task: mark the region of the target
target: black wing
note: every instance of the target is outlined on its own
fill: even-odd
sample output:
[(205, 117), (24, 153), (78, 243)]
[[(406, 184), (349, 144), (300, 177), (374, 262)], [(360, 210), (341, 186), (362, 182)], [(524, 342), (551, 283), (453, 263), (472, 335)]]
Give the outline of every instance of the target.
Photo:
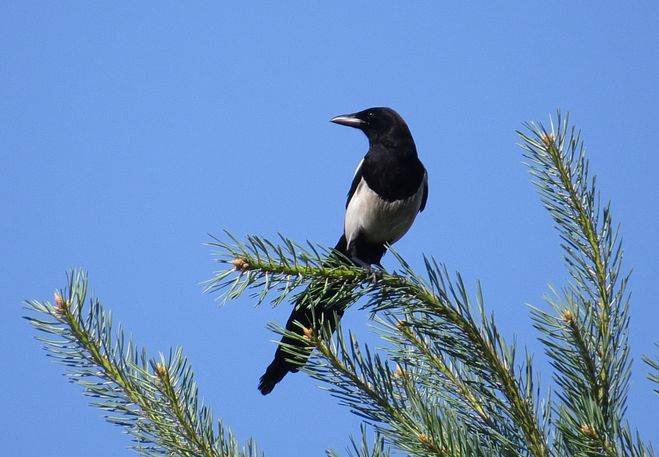
[(428, 196), (428, 181), (427, 172), (425, 172), (424, 174), (424, 178), (423, 187), (424, 185), (423, 192), (421, 205), (419, 211), (420, 212), (422, 212), (425, 208)]
[(346, 203), (346, 209), (349, 203), (357, 188), (363, 176), (362, 168), (363, 166), (364, 160), (362, 159), (357, 168), (355, 172), (354, 177), (349, 190)]

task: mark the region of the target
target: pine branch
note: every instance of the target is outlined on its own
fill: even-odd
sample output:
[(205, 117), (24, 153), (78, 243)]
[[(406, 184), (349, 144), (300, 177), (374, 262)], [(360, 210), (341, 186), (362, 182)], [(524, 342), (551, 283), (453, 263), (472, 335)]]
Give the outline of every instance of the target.
[[(443, 356), (460, 360), (460, 371), (451, 376), (439, 365), (437, 356), (424, 367), (432, 367), (445, 382), (453, 380), (455, 396), (463, 405), (460, 411), (448, 409), (442, 412), (445, 426), (449, 417), (456, 417), (456, 424), (471, 424), (468, 428), (492, 439), (491, 445), (519, 455), (549, 456), (545, 433), (538, 418), (531, 380), (515, 375), (516, 363), (513, 349), (507, 346), (493, 322), (485, 318), (483, 307), (478, 320), (473, 316), (467, 292), (459, 275), (456, 282), (450, 280), (447, 272), (430, 260), (426, 261), (428, 282), (421, 278), (398, 256), (402, 268), (400, 272), (374, 275), (366, 270), (328, 261), (314, 247), (311, 251), (284, 238), (281, 246), (252, 235), (244, 244), (234, 239), (234, 243), (214, 242), (220, 262), (231, 267), (218, 273), (209, 282), (209, 290), (226, 290), (224, 298), (233, 298), (249, 289), (259, 290), (258, 299), (262, 302), (270, 292), (278, 291), (273, 300), (278, 304), (300, 286), (312, 285), (302, 293), (311, 302), (320, 295), (317, 287), (318, 279), (346, 284), (343, 294), (332, 297), (323, 296), (329, 303), (344, 302), (346, 290), (353, 294), (351, 302), (368, 296), (366, 307), (375, 312), (401, 316), (398, 320), (413, 316), (406, 324), (416, 334), (434, 341), (433, 349)], [(319, 354), (335, 372), (317, 371), (314, 375), (332, 385), (344, 385), (345, 390), (334, 392), (359, 413), (368, 412), (370, 419), (384, 422), (392, 427), (414, 421), (399, 414), (407, 405), (396, 404), (392, 385), (382, 363), (376, 358), (361, 362), (354, 351), (343, 350), (343, 357), (328, 350), (328, 346), (318, 343)], [(439, 443), (428, 441), (426, 447), (437, 444), (436, 453), (453, 455)], [(338, 346), (356, 348), (352, 341), (346, 343), (338, 331)], [(450, 437), (453, 441), (466, 443), (471, 440), (463, 431), (460, 440)], [(306, 366), (309, 372), (322, 367), (311, 362)], [(424, 430), (416, 430), (415, 437), (424, 436)], [(396, 330), (389, 335), (402, 335), (406, 333)], [(418, 344), (411, 338), (403, 344)], [(370, 374), (362, 380), (359, 371)]]
[(579, 132), (559, 112), (556, 125), (552, 121), (549, 130), (540, 124), (527, 124), (530, 134), (519, 132), (530, 170), (545, 206), (554, 220), (562, 240), (563, 254), (573, 282), (548, 300), (554, 312), (549, 312), (534, 308), (532, 314), (536, 328), (543, 333), (541, 339), (556, 371), (555, 380), (561, 389), (558, 394), (560, 402), (556, 407), (560, 437), (566, 450), (572, 455), (634, 455), (630, 432), (622, 426), (630, 374), (628, 338), (628, 297), (626, 290), (629, 275), (621, 277), (622, 248), (617, 229), (613, 227), (610, 205), (601, 206), (595, 179), (589, 179), (588, 162)]
[(55, 305), (34, 301), (26, 302), (26, 308), (37, 314), (25, 317), (35, 328), (55, 337), (54, 339), (39, 337), (50, 356), (67, 367), (67, 375), (71, 381), (82, 386), (85, 394), (94, 398), (93, 405), (106, 411), (106, 420), (122, 427), (133, 437), (135, 450), (143, 455), (152, 456), (174, 455), (196, 457), (261, 456), (252, 440), (243, 449), (229, 431), (219, 423), (216, 429), (210, 410), (200, 401), (192, 370), (180, 349), (171, 352), (167, 358), (149, 359), (144, 349), (139, 350), (130, 339), (126, 340), (120, 327), (113, 333), (112, 318), (103, 309), (98, 299), (90, 298), (87, 307), (87, 277), (83, 272), (73, 271), (69, 278), (67, 290), (55, 293)]
[(499, 446), (501, 441), (488, 439), (464, 421), (464, 417), (457, 415), (451, 404), (442, 401), (436, 395), (435, 389), (427, 389), (421, 379), (427, 379), (427, 374), (408, 366), (402, 367), (397, 365), (395, 371), (391, 370), (386, 362), (366, 345), (360, 346), (354, 335), (350, 334), (346, 338), (339, 327), (334, 343), (327, 343), (331, 337), (328, 328), (322, 336), (309, 335), (307, 340), (318, 349), (317, 355), (310, 359), (304, 370), (314, 378), (328, 383), (326, 389), (354, 412), (376, 426), (376, 430), (398, 449), (415, 456), (478, 456), (517, 455), (506, 445), (506, 452)]

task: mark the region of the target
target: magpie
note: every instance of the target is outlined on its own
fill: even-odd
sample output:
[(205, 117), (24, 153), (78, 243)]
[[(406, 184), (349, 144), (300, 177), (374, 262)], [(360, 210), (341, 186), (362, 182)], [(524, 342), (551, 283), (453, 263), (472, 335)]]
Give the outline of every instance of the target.
[[(351, 114), (334, 117), (330, 122), (359, 129), (365, 134), (369, 142), (369, 150), (356, 169), (347, 198), (343, 233), (333, 251), (341, 255), (335, 257), (369, 269), (374, 265), (379, 266), (387, 246), (399, 240), (410, 228), (417, 214), (424, 210), (428, 195), (427, 172), (418, 157), (415, 144), (409, 129), (402, 117), (391, 108), (375, 107)], [(299, 298), (286, 324), (286, 330), (301, 335), (304, 328), (317, 328), (321, 321), (329, 321), (333, 332), (348, 303), (338, 307), (323, 306), (322, 296), (313, 310)], [(263, 395), (269, 394), (288, 372), (296, 372), (305, 364), (309, 354), (304, 357), (295, 359), (284, 348), (293, 346), (302, 347), (303, 343), (296, 339), (284, 336), (279, 344), (273, 360), (261, 378), (258, 388)], [(329, 297), (337, 292), (340, 285), (335, 284), (326, 288), (322, 293)]]

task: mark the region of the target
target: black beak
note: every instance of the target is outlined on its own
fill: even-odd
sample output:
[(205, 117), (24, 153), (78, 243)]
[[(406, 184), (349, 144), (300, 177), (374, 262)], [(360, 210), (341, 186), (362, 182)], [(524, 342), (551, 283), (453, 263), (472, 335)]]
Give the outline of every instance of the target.
[(331, 119), (330, 122), (335, 123), (341, 125), (348, 126), (356, 128), (362, 128), (366, 123), (365, 121), (357, 117), (353, 114), (349, 114), (347, 115), (343, 115), (337, 116)]

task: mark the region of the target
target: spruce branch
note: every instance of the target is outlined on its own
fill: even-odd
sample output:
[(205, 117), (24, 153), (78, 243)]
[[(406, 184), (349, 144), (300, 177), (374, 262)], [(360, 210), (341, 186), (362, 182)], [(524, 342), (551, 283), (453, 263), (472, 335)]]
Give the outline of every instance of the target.
[(93, 398), (92, 405), (104, 410), (107, 421), (121, 426), (134, 439), (132, 447), (142, 455), (151, 456), (171, 455), (196, 457), (261, 456), (251, 439), (245, 448), (241, 447), (229, 431), (219, 423), (215, 426), (211, 411), (200, 401), (192, 369), (180, 349), (172, 350), (167, 357), (149, 358), (145, 349), (138, 349), (131, 339), (126, 339), (120, 326), (115, 332), (111, 315), (103, 310), (99, 300), (93, 297), (87, 300), (87, 276), (81, 271), (73, 271), (68, 278), (68, 288), (55, 293), (55, 305), (34, 300), (26, 302), (26, 307), (32, 314), (26, 318), (36, 329), (46, 333), (49, 337), (38, 337), (51, 357), (66, 366), (69, 380), (84, 387), (84, 394)]

